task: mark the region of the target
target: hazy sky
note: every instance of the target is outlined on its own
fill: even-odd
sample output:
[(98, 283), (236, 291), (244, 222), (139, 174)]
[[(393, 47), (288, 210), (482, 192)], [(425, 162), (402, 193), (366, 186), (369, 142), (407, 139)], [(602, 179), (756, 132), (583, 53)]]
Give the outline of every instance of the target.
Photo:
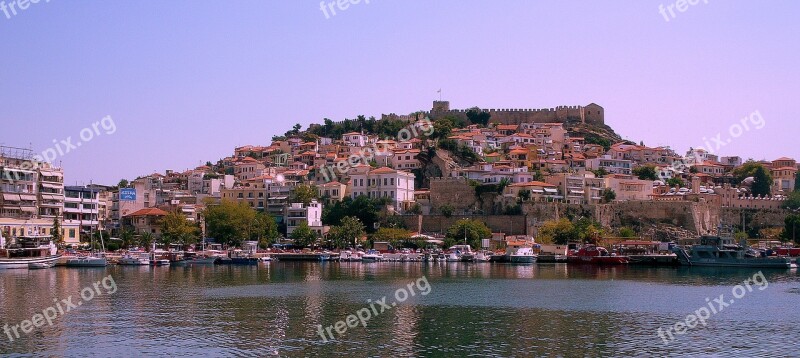
[[(726, 145), (716, 151), (722, 155), (772, 159), (782, 156), (800, 157), (797, 144), (800, 47), (799, 1), (699, 1), (680, 12), (671, 1), (445, 1), (373, 0), (325, 15), (318, 1), (41, 1), (13, 14), (0, 13), (0, 144), (32, 148), (39, 153), (70, 137), (74, 146), (82, 133), (92, 139), (59, 156), (68, 184), (89, 182), (108, 184), (165, 169), (183, 170), (233, 154), (234, 146), (269, 143), (272, 135), (285, 133), (296, 122), (305, 127), (326, 117), (337, 120), (362, 114), (405, 113), (430, 108), (440, 87), (453, 108), (536, 108), (597, 103), (605, 108), (606, 120), (621, 136), (650, 145), (669, 145), (682, 152), (720, 134)], [(757, 110), (766, 124), (759, 130), (753, 124), (737, 138), (730, 137), (729, 128)], [(90, 128), (109, 114), (117, 130), (112, 134), (102, 126)], [(666, 16), (658, 12), (663, 3)]]

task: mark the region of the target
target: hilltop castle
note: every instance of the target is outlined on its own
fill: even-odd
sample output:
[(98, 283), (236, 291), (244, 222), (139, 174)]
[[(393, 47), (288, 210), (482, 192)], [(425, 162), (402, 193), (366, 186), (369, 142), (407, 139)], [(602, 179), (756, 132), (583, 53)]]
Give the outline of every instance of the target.
[[(592, 124), (604, 124), (604, 108), (594, 103), (584, 106), (559, 106), (554, 108), (534, 109), (480, 109), (481, 111), (488, 112), (491, 116), (489, 121), (503, 124), (538, 123), (563, 123), (569, 121)], [(450, 105), (449, 101), (433, 101), (433, 106), (430, 112), (425, 113), (421, 113), (433, 119), (441, 118), (447, 116), (457, 116), (462, 118), (466, 118), (466, 113), (471, 109), (450, 109)], [(415, 115), (405, 116), (399, 116), (395, 114), (383, 115), (383, 118), (405, 119), (408, 120), (414, 119)]]

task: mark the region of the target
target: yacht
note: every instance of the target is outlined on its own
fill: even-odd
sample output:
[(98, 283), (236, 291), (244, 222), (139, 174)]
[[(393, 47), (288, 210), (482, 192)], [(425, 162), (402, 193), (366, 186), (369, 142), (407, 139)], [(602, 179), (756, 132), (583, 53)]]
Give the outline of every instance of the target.
[(146, 253), (136, 253), (132, 252), (127, 254), (120, 258), (117, 262), (118, 265), (139, 266), (145, 265), (149, 265), (150, 261)]
[[(470, 262), (474, 261), (475, 257), (475, 253), (472, 251), (470, 246), (466, 244), (462, 245), (455, 245), (450, 248), (450, 250), (455, 252), (458, 256), (461, 261), (466, 262)], [(448, 257), (448, 261), (450, 261), (449, 259)]]
[(758, 253), (747, 249), (744, 244), (736, 245), (733, 238), (728, 235), (730, 231), (720, 230), (720, 236), (701, 236), (698, 245), (693, 245), (688, 253), (684, 248), (678, 247), (673, 248), (681, 265), (694, 266), (733, 267), (764, 268), (774, 268), (785, 269), (798, 267), (791, 258), (783, 257), (772, 258), (768, 257), (763, 257)]
[(99, 257), (91, 255), (81, 256), (70, 258), (66, 260), (66, 267), (107, 267), (107, 259), (104, 257)]
[(362, 262), (369, 262), (382, 261), (384, 257), (381, 253), (375, 250), (369, 250), (368, 252), (361, 256), (362, 260)]
[(29, 264), (44, 263), (53, 263), (62, 256), (57, 254), (57, 249), (50, 236), (29, 236), (19, 237), (12, 239), (7, 243), (0, 232), (0, 269), (29, 268)]
[(511, 250), (510, 248), (507, 252), (508, 262), (515, 263), (535, 263), (537, 259), (537, 255), (536, 255), (531, 247), (522, 247)]

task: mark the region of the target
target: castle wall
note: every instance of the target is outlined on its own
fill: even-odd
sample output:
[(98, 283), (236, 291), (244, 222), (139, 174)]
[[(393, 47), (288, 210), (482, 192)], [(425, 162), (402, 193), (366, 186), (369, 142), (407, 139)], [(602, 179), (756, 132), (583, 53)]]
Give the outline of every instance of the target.
[[(526, 215), (453, 215), (448, 218), (443, 215), (422, 215), (422, 233), (444, 233), (459, 220), (464, 219), (478, 220), (484, 223), (490, 228), (493, 233), (504, 233), (507, 235), (528, 235), (531, 224)], [(419, 223), (417, 214), (400, 216), (409, 230), (417, 232)]]
[[(498, 109), (481, 109), (482, 111), (487, 112), (491, 115), (490, 121), (502, 124), (539, 123), (563, 123), (567, 121), (576, 121), (584, 123), (600, 124), (604, 124), (604, 112), (601, 106), (595, 104), (591, 104), (585, 107), (581, 106), (560, 106), (555, 108), (533, 109), (510, 109), (506, 108)], [(450, 109), (447, 101), (435, 101), (432, 110), (429, 115), (433, 120), (447, 116), (455, 116), (466, 120), (467, 109)]]

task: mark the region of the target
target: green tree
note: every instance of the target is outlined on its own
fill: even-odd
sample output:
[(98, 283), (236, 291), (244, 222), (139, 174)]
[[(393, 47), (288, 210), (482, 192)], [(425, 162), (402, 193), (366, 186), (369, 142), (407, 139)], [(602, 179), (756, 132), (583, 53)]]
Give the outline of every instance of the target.
[(307, 222), (302, 221), (299, 226), (294, 229), (290, 235), (290, 237), (293, 241), (295, 246), (304, 247), (309, 247), (313, 245), (317, 237), (315, 232), (308, 226)]
[(608, 203), (612, 202), (617, 199), (616, 198), (616, 194), (614, 190), (610, 188), (605, 188), (601, 193), (601, 203)]
[(472, 124), (477, 124), (483, 126), (487, 125), (491, 117), (490, 113), (481, 110), (477, 107), (473, 107), (466, 112), (466, 116)]
[(658, 178), (655, 165), (646, 165), (644, 166), (640, 166), (633, 169), (633, 174), (637, 176), (641, 180), (650, 180), (654, 181), (659, 179)]
[(794, 187), (794, 192), (800, 192), (800, 175), (799, 173), (796, 177)]
[(316, 187), (312, 185), (306, 184), (302, 184), (294, 187), (291, 197), (291, 202), (302, 203), (308, 205), (313, 200), (318, 198), (318, 191)]
[(373, 232), (375, 229), (375, 223), (380, 221), (381, 213), (387, 203), (383, 198), (370, 198), (364, 195), (361, 195), (354, 199), (346, 197), (341, 201), (325, 206), (323, 209), (322, 221), (329, 225), (340, 225), (341, 221), (344, 217), (351, 216), (358, 218), (366, 227), (367, 232)]
[(331, 227), (328, 236), (332, 244), (336, 248), (345, 248), (360, 240), (360, 239), (365, 233), (365, 227), (361, 221), (355, 217), (349, 216), (343, 218), (340, 225)]
[(122, 241), (122, 246), (125, 248), (130, 248), (136, 246), (137, 242), (136, 243), (134, 233), (132, 230), (128, 229), (123, 229), (120, 234), (120, 238)]
[(544, 223), (539, 231), (539, 241), (546, 243), (551, 243), (560, 245), (564, 245), (568, 243), (579, 239), (576, 235), (573, 223), (568, 219), (562, 218), (558, 220), (551, 220)]
[(430, 137), (433, 139), (444, 139), (449, 137), (454, 125), (452, 121), (446, 118), (441, 118), (433, 122), (433, 132)]
[(256, 224), (255, 228), (252, 232), (250, 239), (252, 241), (257, 241), (260, 248), (265, 249), (275, 242), (280, 235), (278, 228), (278, 224), (272, 216), (266, 213), (256, 213)]
[(411, 233), (407, 229), (393, 228), (384, 228), (382, 227), (375, 232), (372, 236), (372, 242), (389, 242), (392, 246), (397, 248), (407, 246), (406, 244), (410, 242), (410, 237)]
[(441, 213), (444, 217), (449, 218), (453, 215), (454, 210), (453, 206), (449, 205), (450, 204), (446, 204), (439, 207), (440, 214)]
[(759, 167), (764, 167), (759, 163), (751, 159), (750, 159), (742, 165), (736, 168), (732, 171), (732, 175), (733, 175), (736, 181), (740, 183), (749, 177), (754, 177), (756, 169)]
[(783, 202), (782, 207), (786, 209), (795, 210), (800, 209), (800, 191), (795, 191), (791, 193), (790, 193), (787, 199)]
[(146, 248), (149, 250), (154, 240), (154, 236), (149, 232), (144, 232), (139, 235), (139, 246), (142, 247)]
[(58, 219), (58, 217), (54, 217), (53, 224), (51, 229), (52, 241), (58, 245), (60, 246), (64, 244), (64, 238), (62, 232), (60, 223)]
[(129, 185), (129, 181), (125, 179), (121, 179), (118, 183), (117, 187), (120, 188), (127, 188)]
[(755, 170), (753, 177), (754, 181), (752, 185), (752, 194), (755, 196), (759, 195), (764, 196), (769, 196), (771, 192), (772, 180), (770, 173), (762, 166), (758, 166)]
[(666, 184), (670, 187), (683, 187), (684, 185), (683, 181), (679, 178), (675, 177), (667, 180)]
[(623, 227), (619, 229), (619, 237), (628, 238), (633, 238), (637, 237), (637, 235), (635, 231), (631, 228), (627, 227)]
[(800, 215), (796, 214), (789, 214), (785, 219), (785, 225), (783, 233), (783, 237), (785, 238), (785, 241), (793, 241), (797, 244), (800, 244), (800, 236), (798, 236), (797, 230), (800, 230)]
[(223, 199), (219, 205), (210, 205), (204, 211), (203, 215), (205, 218), (208, 235), (219, 241), (234, 247), (240, 246), (244, 240), (251, 240), (258, 237), (259, 233), (265, 232), (263, 226), (264, 221), (257, 220), (257, 212), (244, 202), (238, 202), (231, 200)]
[(490, 238), (492, 233), (490, 229), (481, 221), (468, 219), (460, 219), (446, 231), (446, 237), (456, 242), (463, 243), (466, 236), (466, 243), (475, 248), (480, 248), (482, 239)]
[(176, 211), (172, 211), (161, 219), (161, 236), (159, 242), (166, 247), (171, 244), (190, 245), (196, 243), (197, 241), (200, 230), (195, 224), (191, 222), (182, 214)]
[(601, 178), (607, 175), (608, 175), (608, 173), (605, 168), (600, 168), (596, 170), (592, 170), (592, 172), (595, 176), (597, 178)]

